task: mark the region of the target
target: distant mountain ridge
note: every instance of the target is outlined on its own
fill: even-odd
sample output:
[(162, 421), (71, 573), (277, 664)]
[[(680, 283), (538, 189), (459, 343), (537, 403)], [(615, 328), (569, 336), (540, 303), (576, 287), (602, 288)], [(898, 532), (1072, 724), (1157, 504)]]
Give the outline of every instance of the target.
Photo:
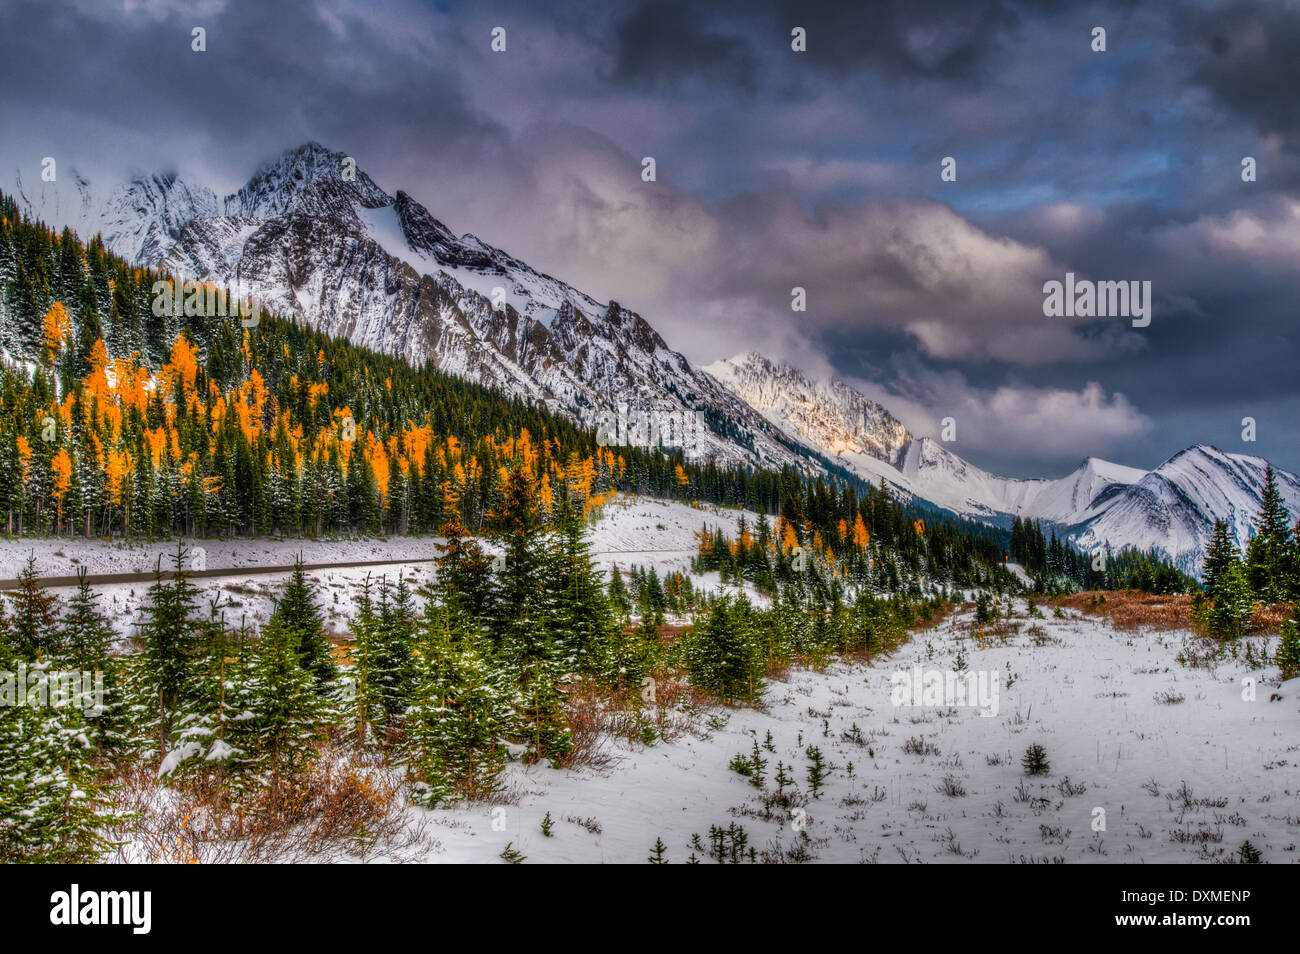
[[(1017, 516), (1050, 522), (1085, 551), (1100, 547), (1154, 549), (1188, 572), (1197, 573), (1215, 520), (1227, 520), (1241, 548), (1253, 533), (1252, 522), (1259, 510), (1267, 463), (1263, 458), (1227, 453), (1205, 444), (1182, 450), (1151, 472), (1089, 457), (1070, 473), (1058, 479), (1019, 479), (993, 475), (967, 462), (930, 437), (916, 437), (887, 410), (839, 380), (816, 380), (789, 366), (750, 352), (706, 366), (704, 370), (723, 382), (776, 425), (868, 481), (884, 480), (901, 493), (963, 516), (1000, 522)], [(1300, 515), (1300, 477), (1275, 467), (1279, 488), (1293, 515)]]

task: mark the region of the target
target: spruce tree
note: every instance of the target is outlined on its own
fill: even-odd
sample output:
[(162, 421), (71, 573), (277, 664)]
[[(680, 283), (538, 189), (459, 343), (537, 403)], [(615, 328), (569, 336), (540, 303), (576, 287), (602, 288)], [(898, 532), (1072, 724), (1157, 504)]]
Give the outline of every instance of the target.
[(130, 681), (132, 703), (142, 735), (152, 736), (158, 743), (157, 753), (166, 752), (200, 642), (201, 626), (196, 617), (196, 592), (185, 569), (189, 551), (179, 544), (174, 560), (174, 574), (169, 580), (161, 569), (161, 558), (155, 568), (155, 580), (148, 591), (139, 628), (143, 649), (134, 663)]
[(505, 762), (505, 749), (501, 739), (508, 731), (515, 706), (514, 691), (508, 675), (490, 658), (487, 642), (475, 630), (453, 631), (454, 616), (440, 606), (426, 613), (420, 644), (418, 675), (413, 704), (406, 715), (406, 750), (419, 802), (433, 806), (455, 797), (484, 798), (497, 789), (497, 778)]
[(1255, 534), (1248, 546), (1246, 557), (1246, 574), (1251, 588), (1257, 598), (1268, 604), (1284, 601), (1292, 595), (1291, 575), (1294, 541), (1291, 535), (1290, 517), (1277, 485), (1276, 476), (1270, 464), (1266, 469), (1260, 512), (1255, 521)]
[(88, 736), (100, 748), (118, 748), (127, 738), (126, 712), (121, 696), (121, 675), (118, 661), (111, 652), (115, 635), (112, 625), (99, 608), (97, 596), (88, 583), (85, 567), (78, 569), (78, 585), (60, 622), (61, 664), (88, 676), (97, 697), (80, 701), (82, 710), (87, 717)]
[(555, 519), (546, 584), (551, 611), (549, 629), (556, 652), (554, 663), (593, 676), (609, 683), (617, 680), (617, 673), (612, 662), (614, 619), (592, 559), (581, 513), (565, 499), (561, 504)]
[(415, 676), (415, 638), (417, 621), (409, 588), (400, 577), (396, 591), (385, 577), (380, 577), (378, 601), (374, 601), (369, 577), (365, 582), (358, 603), (358, 612), (353, 625), (358, 731), (363, 740), (380, 727), (397, 728), (408, 706)]
[(1238, 550), (1225, 521), (1216, 520), (1207, 547), (1203, 564), (1202, 583), (1207, 596), (1212, 598), (1221, 578), (1229, 566), (1240, 559)]
[(573, 749), (573, 739), (564, 711), (564, 692), (558, 684), (560, 676), (549, 660), (543, 656), (526, 659), (521, 666), (515, 733), (525, 744), (525, 762), (549, 760), (554, 767), (559, 767)]
[(463, 525), (458, 509), (458, 497), (448, 494), (443, 502), (447, 517), (439, 529), (444, 541), (436, 545), (440, 555), (436, 559), (438, 569), (434, 592), (441, 603), (453, 614), (481, 625), (488, 616), (491, 594), (491, 559)]
[(75, 863), (97, 861), (109, 847), (101, 828), (119, 818), (105, 799), (94, 773), (83, 710), (75, 705), (51, 705), (59, 687), (52, 685), (52, 674), (47, 662), (29, 666), (0, 639), (0, 669), (9, 674), (0, 693), (25, 693), (24, 705), (16, 705), (17, 698), (0, 706), (0, 863), (31, 862)]
[(1253, 603), (1250, 588), (1239, 553), (1224, 521), (1216, 521), (1212, 537), (1208, 545), (1204, 565), (1203, 579), (1205, 596), (1208, 603), (1208, 622), (1211, 633), (1220, 638), (1234, 638), (1241, 635), (1249, 619)]
[(19, 575), (15, 589), (8, 594), (10, 605), (10, 618), (9, 637), (18, 657), (30, 661), (40, 658), (48, 658), (60, 650), (60, 631), (56, 624), (58, 616), (57, 599), (44, 589), (36, 572), (35, 557), (31, 554)]
[(250, 674), (249, 704), (255, 719), (257, 748), (255, 759), (274, 800), (293, 788), (299, 774), (318, 755), (318, 743), (325, 736), (324, 728), (328, 721), (328, 706), (320, 694), (313, 674), (301, 667), (297, 635), (272, 618), (263, 629), (254, 651)]
[(607, 589), (608, 596), (615, 612), (622, 621), (626, 621), (631, 612), (632, 606), (631, 600), (621, 572), (617, 566), (612, 566), (610, 572), (610, 578)]
[(1238, 560), (1229, 564), (1218, 580), (1212, 597), (1213, 604), (1210, 610), (1210, 626), (1212, 633), (1220, 638), (1233, 639), (1243, 635), (1250, 620), (1254, 602), (1250, 586), (1247, 580), (1243, 566)]
[(516, 659), (533, 659), (545, 654), (547, 608), (539, 597), (543, 592), (543, 576), (545, 556), (542, 540), (545, 531), (540, 514), (536, 482), (522, 463), (516, 462), (503, 471), (489, 518), (488, 528), (489, 538), (503, 547), (504, 565), (495, 579), (497, 598), (494, 602), (491, 635), (499, 647), (504, 647)]
[(358, 740), (364, 743), (373, 740), (375, 727), (383, 724), (385, 712), (382, 702), (383, 680), (381, 673), (382, 656), (380, 644), (382, 636), (372, 594), (371, 580), (367, 574), (357, 600), (357, 612), (352, 621), (352, 641), (350, 652), (353, 664), (352, 673), (355, 683), (355, 730)]
[(188, 784), (205, 796), (211, 796), (218, 805), (242, 794), (248, 787), (246, 774), (257, 746), (257, 727), (253, 720), (250, 678), (250, 642), (245, 627), (233, 632), (225, 625), (225, 608), (219, 596), (210, 601), (208, 618), (201, 628), (201, 635), (187, 683), (185, 701), (175, 721), (171, 748), (160, 774), (170, 781)]
[(755, 631), (750, 604), (745, 596), (721, 598), (713, 605), (705, 618), (693, 626), (685, 643), (685, 661), (692, 682), (728, 702), (740, 701), (751, 702), (756, 700), (761, 690), (765, 666), (763, 647)]
[(297, 639), (301, 664), (315, 677), (318, 687), (328, 686), (338, 675), (329, 640), (325, 632), (323, 620), (314, 598), (314, 588), (306, 577), (301, 554), (295, 560), (293, 573), (281, 592), (272, 614), (278, 624)]

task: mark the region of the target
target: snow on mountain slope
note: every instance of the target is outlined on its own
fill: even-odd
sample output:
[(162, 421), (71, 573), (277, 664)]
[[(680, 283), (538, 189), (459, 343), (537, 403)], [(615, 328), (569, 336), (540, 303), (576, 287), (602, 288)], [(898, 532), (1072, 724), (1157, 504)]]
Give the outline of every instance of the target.
[(960, 514), (979, 517), (1018, 515), (1068, 522), (1084, 512), (1098, 494), (1112, 484), (1137, 482), (1146, 472), (1093, 458), (1086, 459), (1075, 472), (1056, 480), (1006, 478), (989, 473), (960, 458), (931, 438), (916, 438), (890, 412), (840, 380), (816, 381), (795, 369), (749, 352), (704, 368), (780, 428), (874, 484), (882, 479), (902, 492)]
[(811, 379), (795, 369), (750, 352), (734, 359), (716, 362), (703, 369), (743, 397), (754, 408), (774, 423), (830, 456), (867, 455), (891, 464), (898, 463), (909, 439), (907, 429), (883, 407), (854, 390), (840, 380), (820, 381)]
[(1027, 479), (1002, 477), (980, 469), (947, 450), (942, 444), (928, 437), (911, 441), (901, 470), (915, 494), (939, 506), (969, 516), (1015, 515), (1064, 524), (1076, 522), (1099, 495), (1111, 487), (1128, 485), (1141, 479), (1147, 472), (1095, 458), (1085, 459), (1071, 474), (1055, 479)]
[(241, 282), (271, 309), (299, 317), (320, 329), (372, 349), (398, 355), (416, 365), (425, 363), (551, 408), (589, 426), (615, 427), (622, 415), (626, 434), (640, 423), (649, 436), (673, 431), (664, 447), (682, 446), (689, 456), (734, 465), (824, 469), (815, 456), (673, 350), (642, 317), (612, 301), (604, 304), (471, 235), (458, 236), (403, 191), (389, 196), (343, 154), (309, 142), (262, 166), (239, 191), (218, 201), (209, 189), (194, 188), (170, 174), (138, 179), (101, 203), (86, 181), (76, 176), (70, 189), (51, 182), (33, 198), (17, 188), (24, 209), (87, 236), (101, 231), (109, 248), (134, 262), (188, 277)]
[[(1180, 452), (1135, 483), (1097, 502), (1070, 533), (1080, 546), (1090, 549), (1109, 542), (1159, 550), (1186, 572), (1199, 573), (1214, 520), (1227, 520), (1239, 547), (1244, 548), (1252, 535), (1252, 524), (1260, 509), (1267, 461), (1258, 457), (1230, 454), (1208, 445), (1198, 445)], [(1291, 514), (1300, 513), (1300, 477), (1275, 469), (1278, 487)]]
[[(1187, 572), (1198, 573), (1214, 520), (1226, 520), (1243, 550), (1252, 535), (1252, 522), (1259, 511), (1267, 462), (1261, 458), (1230, 454), (1202, 444), (1181, 452), (1150, 473), (1090, 456), (1068, 475), (1057, 479), (1017, 479), (994, 475), (967, 462), (930, 437), (916, 438), (884, 408), (839, 381), (817, 382), (798, 371), (750, 353), (715, 363), (705, 369), (788, 433), (873, 483), (883, 479), (899, 492), (965, 516), (996, 521), (1016, 515), (1058, 524), (1062, 533), (1086, 550), (1109, 545), (1114, 551), (1129, 547), (1157, 550)], [(1291, 512), (1300, 516), (1300, 478), (1277, 470), (1279, 486)]]
[(221, 206), (213, 191), (203, 187), (192, 187), (173, 172), (154, 173), (121, 185), (105, 196), (99, 193), (89, 180), (72, 170), (61, 173), (65, 178), (52, 182), (24, 183), (20, 170), (14, 173), (14, 197), (24, 215), (42, 220), (53, 229), (71, 228), (84, 238), (101, 232), (107, 248), (134, 263), (155, 263), (178, 237), (182, 228), (191, 220), (217, 215)]

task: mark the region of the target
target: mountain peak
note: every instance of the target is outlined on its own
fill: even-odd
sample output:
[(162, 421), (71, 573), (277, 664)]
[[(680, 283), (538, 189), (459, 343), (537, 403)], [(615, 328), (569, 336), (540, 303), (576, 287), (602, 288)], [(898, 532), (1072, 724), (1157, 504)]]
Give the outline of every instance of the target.
[(838, 379), (815, 379), (789, 364), (746, 351), (732, 358), (716, 362), (703, 368), (779, 427), (798, 439), (831, 456), (855, 460), (865, 457), (895, 465), (899, 464), (911, 437), (905, 426), (884, 408)]
[(345, 214), (356, 207), (377, 208), (392, 204), (392, 200), (344, 153), (330, 150), (318, 142), (310, 141), (282, 153), (279, 157), (263, 164), (237, 193), (226, 197), (224, 205), (226, 215), (256, 218), (271, 218), (286, 214), (307, 203), (315, 214)]

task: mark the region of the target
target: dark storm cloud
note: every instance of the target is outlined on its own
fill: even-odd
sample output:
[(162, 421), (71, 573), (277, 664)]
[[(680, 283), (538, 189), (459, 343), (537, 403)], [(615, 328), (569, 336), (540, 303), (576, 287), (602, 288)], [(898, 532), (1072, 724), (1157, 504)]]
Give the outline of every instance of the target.
[[(7, 118), (66, 117), (59, 122), (65, 148), (85, 156), (85, 144), (76, 127), (75, 117), (113, 124), (125, 135), (156, 144), (154, 154), (138, 154), (138, 166), (151, 169), (157, 155), (181, 162), (199, 153), (220, 155), (232, 169), (243, 169), (308, 138), (381, 146), (387, 142), (431, 154), (490, 147), (502, 134), (490, 118), (468, 106), (460, 77), (436, 62), (437, 43), (395, 33), (384, 20), (298, 0), (282, 2), (196, 5), (196, 9), (166, 4), (87, 5), (80, 16), (58, 5), (17, 1), (0, 7), (0, 34), (24, 39), (5, 51), (3, 111)], [(206, 53), (191, 50), (191, 30), (197, 26), (206, 30)], [(112, 137), (106, 137), (105, 152), (112, 153)], [(454, 51), (465, 44), (446, 40)]]
[(651, 0), (618, 21), (614, 27), (615, 65), (609, 77), (615, 82), (650, 87), (676, 84), (689, 77), (730, 84), (746, 92), (756, 91), (758, 84), (758, 57), (746, 38), (713, 29), (698, 12), (699, 7), (682, 0)]
[(1300, 101), (1295, 93), (1300, 87), (1300, 12), (1295, 5), (1255, 0), (1240, 1), (1180, 11), (1176, 31), (1196, 82), (1204, 85), (1232, 112), (1255, 119), (1263, 132), (1294, 133), (1300, 129)]
[(610, 79), (642, 86), (675, 85), (692, 78), (724, 82), (751, 94), (768, 79), (774, 87), (789, 81), (779, 70), (765, 69), (790, 56), (791, 30), (803, 27), (811, 54), (800, 67), (842, 76), (867, 73), (894, 79), (973, 83), (981, 79), (1017, 35), (1022, 12), (1060, 10), (1061, 3), (1018, 3), (1007, 0), (949, 0), (920, 4), (907, 0), (852, 4), (823, 0), (780, 0), (692, 4), (679, 0), (646, 0), (614, 21), (616, 61)]
[[(0, 67), (0, 188), (48, 154), (110, 184), (124, 174), (176, 167), (236, 189), (259, 163), (310, 138), (349, 153), (386, 190), (406, 189), (457, 231), (472, 231), (552, 274), (641, 311), (675, 347), (704, 363), (750, 346), (856, 379), (918, 426), (958, 406), (974, 419), (961, 450), (978, 464), (1026, 473), (1061, 470), (1088, 452), (1150, 467), (1186, 444), (1208, 439), (1300, 469), (1293, 302), (1300, 269), (1300, 155), (1296, 150), (1300, 7), (1275, 3), (1088, 4), (963, 0), (858, 4), (792, 0), (594, 3), (255, 2), (132, 0), (124, 3), (11, 1), (0, 6), (0, 34), (10, 40)], [(1152, 280), (1158, 309), (1144, 332), (1111, 322), (1054, 323), (1041, 315), (1041, 284), (1069, 270), (1097, 278)], [(1244, 415), (1260, 419), (1259, 445), (1230, 444)], [(807, 287), (809, 312), (791, 314), (791, 286)], [(490, 52), (490, 29), (508, 28), (509, 53)], [(1258, 158), (1259, 182), (1240, 181), (1241, 156)], [(957, 157), (958, 182), (939, 182), (941, 157)], [(660, 181), (640, 182), (640, 159), (656, 156)], [(190, 52), (192, 27), (207, 28), (208, 53)], [(808, 53), (790, 51), (791, 27), (807, 29)], [(1092, 27), (1108, 29), (1108, 52), (1089, 49)]]

